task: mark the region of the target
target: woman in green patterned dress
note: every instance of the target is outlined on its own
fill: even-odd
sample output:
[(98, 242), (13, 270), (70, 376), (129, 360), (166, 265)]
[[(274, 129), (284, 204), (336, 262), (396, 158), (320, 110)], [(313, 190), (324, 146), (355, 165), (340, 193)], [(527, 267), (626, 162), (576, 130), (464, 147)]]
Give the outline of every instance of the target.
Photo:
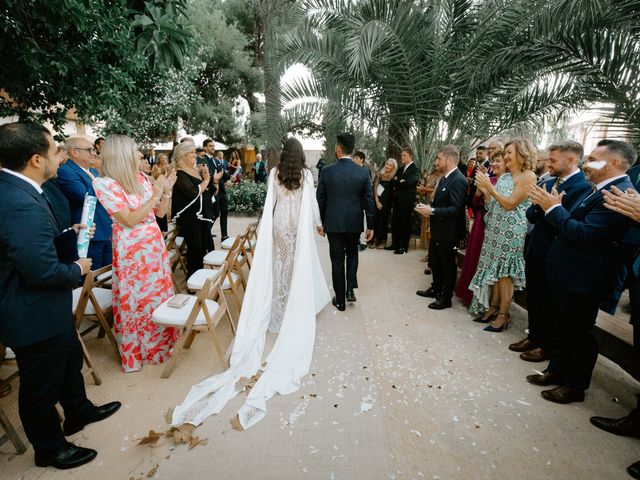
[(513, 295), (514, 289), (523, 289), (525, 282), (525, 267), (523, 254), (527, 225), (525, 213), (530, 203), (527, 194), (528, 185), (535, 185), (536, 179), (534, 171), (535, 150), (530, 141), (522, 139), (515, 139), (506, 144), (502, 160), (499, 155), (492, 157), (492, 167), (495, 173), (503, 172), (495, 186), (490, 183), (488, 175), (480, 172), (476, 176), (476, 184), (485, 196), (485, 204), (487, 209), (485, 237), (477, 270), (469, 286), (475, 295), (469, 310), (473, 313), (485, 313), (474, 320), (483, 323), (492, 323), (483, 330), (493, 332), (500, 332), (507, 327), (510, 321), (509, 310)]

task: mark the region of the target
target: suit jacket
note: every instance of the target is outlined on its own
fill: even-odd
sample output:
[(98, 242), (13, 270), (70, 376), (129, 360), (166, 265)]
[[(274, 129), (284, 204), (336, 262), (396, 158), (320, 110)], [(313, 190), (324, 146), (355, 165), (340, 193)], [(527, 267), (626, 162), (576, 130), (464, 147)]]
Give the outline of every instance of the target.
[(393, 202), (394, 209), (398, 208), (404, 210), (412, 210), (415, 202), (417, 185), (420, 179), (420, 172), (415, 163), (411, 163), (408, 167), (404, 167), (398, 168), (395, 176), (391, 181), (391, 185), (394, 191)]
[(217, 158), (205, 154), (205, 160), (209, 168), (211, 177), (210, 187), (213, 183), (213, 174), (218, 172), (224, 169), (224, 174), (220, 179), (218, 185), (218, 195), (226, 195), (226, 190), (225, 183), (231, 179), (230, 175), (228, 173), (228, 167), (225, 167), (226, 161), (224, 160), (221, 162), (217, 160)]
[[(555, 227), (545, 218), (545, 212), (537, 205), (531, 205), (527, 210), (526, 214), (528, 222), (534, 225), (525, 249), (525, 260), (528, 262), (543, 262), (546, 256), (548, 250), (556, 235)], [(574, 205), (592, 192), (591, 186), (587, 181), (583, 172), (579, 171), (557, 187), (559, 193), (565, 193), (562, 199), (562, 205), (567, 211), (571, 211)], [(556, 177), (552, 177), (542, 182), (541, 186), (550, 193), (556, 182)]]
[(59, 262), (53, 240), (61, 230), (44, 197), (29, 183), (6, 172), (0, 171), (0, 266), (0, 342), (11, 347), (19, 347), (33, 344), (67, 332), (74, 327), (72, 313), (72, 290), (81, 279), (81, 268), (75, 264), (64, 264)]
[(374, 221), (374, 207), (371, 182), (368, 170), (357, 165), (348, 157), (338, 159), (336, 163), (324, 167), (320, 176), (316, 194), (323, 226), (327, 233), (358, 233), (363, 231), (363, 210), (366, 215), (367, 229), (373, 229)]
[[(71, 160), (69, 160), (58, 169), (58, 175), (57, 182), (60, 189), (69, 202), (71, 214), (71, 220), (73, 224), (80, 223), (85, 196), (88, 195), (96, 196), (91, 179), (81, 167)], [(112, 233), (112, 221), (109, 215), (103, 206), (97, 202), (94, 218), (96, 229), (92, 241), (110, 241)], [(99, 173), (94, 169), (89, 169), (95, 177), (99, 177)]]
[[(545, 219), (556, 229), (557, 234), (550, 247), (546, 259), (547, 279), (551, 284), (576, 293), (596, 295), (602, 298), (606, 297), (613, 286), (619, 265), (611, 260), (615, 257), (616, 249), (629, 226), (630, 219), (605, 207), (602, 191), (596, 191), (574, 204), (570, 211), (561, 206), (555, 208), (545, 215)], [(608, 190), (614, 185), (622, 190), (633, 187), (626, 176), (603, 187)]]
[(466, 228), (465, 219), (465, 213), (466, 199), (468, 183), (466, 178), (457, 168), (451, 172), (447, 178), (441, 177), (437, 185), (434, 195), (432, 206), (435, 210), (431, 217), (430, 222), (431, 238), (436, 241), (451, 242), (456, 242), (460, 240), (464, 237)]
[(71, 218), (70, 206), (67, 199), (58, 186), (56, 179), (50, 179), (41, 186), (42, 190), (47, 194), (51, 207), (61, 229), (65, 229), (73, 225)]

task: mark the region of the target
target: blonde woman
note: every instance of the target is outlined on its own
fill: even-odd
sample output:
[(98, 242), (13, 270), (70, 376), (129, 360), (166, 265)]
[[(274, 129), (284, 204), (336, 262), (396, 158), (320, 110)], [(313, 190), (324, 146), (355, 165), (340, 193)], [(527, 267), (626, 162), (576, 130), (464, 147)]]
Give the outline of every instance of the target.
[(161, 175), (152, 183), (139, 169), (142, 156), (131, 138), (119, 134), (107, 137), (102, 149), (103, 167), (103, 177), (96, 178), (93, 183), (98, 199), (112, 217), (113, 269), (113, 297), (114, 327), (121, 354), (124, 372), (138, 371), (146, 364), (161, 363), (167, 359), (174, 344), (180, 332), (172, 327), (160, 327), (151, 322), (154, 309), (174, 294), (171, 271), (163, 238), (154, 215), (162, 216), (167, 210), (176, 174), (165, 177)]
[(379, 249), (383, 249), (387, 242), (389, 225), (393, 196), (393, 190), (391, 185), (391, 181), (395, 175), (397, 170), (397, 161), (393, 158), (388, 158), (382, 170), (377, 173), (373, 183), (373, 192), (376, 209), (376, 218), (374, 232), (375, 248)]
[[(173, 157), (177, 173), (177, 179), (173, 188), (172, 213), (176, 221), (180, 234), (185, 240), (187, 247), (187, 272), (189, 276), (199, 269), (203, 268), (203, 256), (214, 248), (211, 232), (214, 216), (213, 202), (211, 189), (207, 188), (210, 182), (210, 173), (207, 165), (196, 165), (197, 158), (195, 146), (187, 142), (177, 145), (174, 151)], [(213, 180), (214, 185), (217, 183), (222, 173), (215, 173)]]
[(158, 176), (163, 175), (166, 177), (169, 175), (170, 171), (168, 156), (165, 154), (159, 154), (151, 170), (151, 174), (155, 180)]
[(499, 178), (495, 186), (491, 182), (488, 175), (482, 172), (476, 173), (476, 185), (484, 195), (487, 209), (485, 238), (481, 249), (480, 258), (476, 272), (469, 286), (474, 295), (470, 310), (474, 313), (485, 313), (474, 320), (483, 323), (492, 323), (483, 330), (491, 332), (500, 332), (508, 326), (510, 320), (509, 311), (514, 289), (521, 289), (525, 286), (524, 243), (527, 229), (526, 210), (531, 203), (528, 197), (528, 187), (537, 183), (534, 169), (536, 154), (534, 147), (527, 139), (515, 139), (505, 145), (503, 160), (506, 170)]

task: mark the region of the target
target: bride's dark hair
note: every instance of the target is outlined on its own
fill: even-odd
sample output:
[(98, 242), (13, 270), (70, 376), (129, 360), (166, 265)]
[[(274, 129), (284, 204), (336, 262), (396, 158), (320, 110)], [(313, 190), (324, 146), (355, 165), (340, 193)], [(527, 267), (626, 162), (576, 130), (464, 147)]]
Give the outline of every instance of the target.
[(302, 145), (298, 140), (292, 137), (286, 140), (280, 156), (280, 160), (277, 167), (277, 177), (280, 183), (288, 190), (295, 190), (301, 187), (304, 169), (306, 168), (305, 161), (305, 157)]

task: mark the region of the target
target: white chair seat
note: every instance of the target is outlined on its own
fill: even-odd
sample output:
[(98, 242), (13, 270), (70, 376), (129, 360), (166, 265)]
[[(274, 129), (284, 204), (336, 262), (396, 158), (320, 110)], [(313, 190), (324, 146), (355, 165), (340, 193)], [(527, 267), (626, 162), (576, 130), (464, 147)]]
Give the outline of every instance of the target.
[(221, 266), (226, 259), (228, 252), (220, 250), (213, 250), (205, 255), (203, 258), (203, 263), (206, 265)]
[[(231, 287), (228, 276), (226, 276), (224, 281), (221, 287), (223, 290), (227, 290), (231, 289)], [(238, 275), (237, 274), (232, 272), (231, 274), (234, 284), (236, 283), (238, 279)]]
[(215, 269), (199, 269), (190, 276), (187, 281), (187, 288), (190, 290), (201, 290), (206, 280), (215, 280), (219, 275), (220, 271)]
[[(102, 310), (112, 306), (112, 290), (103, 288), (93, 288), (92, 292)], [(73, 290), (73, 313), (76, 310), (82, 290), (82, 288), (80, 287)], [(87, 315), (95, 315), (96, 313), (93, 304), (89, 299), (84, 313)]]
[[(174, 308), (167, 305), (170, 299), (161, 304), (154, 312), (152, 316), (153, 322), (158, 324), (176, 326), (185, 326), (196, 300), (196, 296), (189, 296), (188, 302), (180, 308)], [(206, 305), (210, 315), (213, 317), (220, 306), (215, 301), (209, 300), (205, 300)], [(206, 324), (206, 319), (201, 308), (194, 322), (194, 326), (201, 326)]]
[(175, 244), (178, 248), (181, 248), (184, 242), (184, 237), (176, 237)]
[(96, 281), (103, 281), (107, 279), (111, 279), (112, 277), (112, 270), (105, 272), (97, 276)]
[[(236, 239), (236, 237), (230, 237), (221, 243), (221, 245), (222, 249), (229, 250), (231, 249)], [(251, 249), (255, 248), (256, 243), (255, 239), (251, 241), (246, 241), (245, 244), (246, 247), (250, 247)]]

